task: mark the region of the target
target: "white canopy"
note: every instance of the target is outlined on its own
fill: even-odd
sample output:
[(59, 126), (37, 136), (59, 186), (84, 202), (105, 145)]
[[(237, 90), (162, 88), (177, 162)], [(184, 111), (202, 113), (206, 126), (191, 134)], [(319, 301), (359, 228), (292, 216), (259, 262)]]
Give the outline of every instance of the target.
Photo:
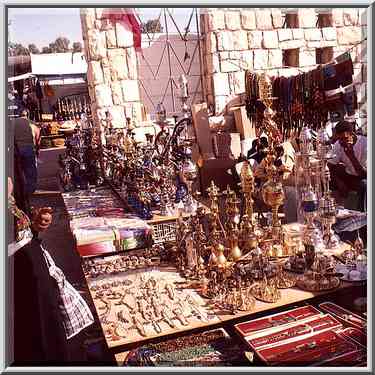
[(74, 53), (69, 52), (67, 53), (61, 53), (39, 54), (31, 54), (31, 60), (32, 74), (37, 75), (53, 75), (55, 76), (60, 75), (83, 74), (87, 74), (87, 64), (84, 56), (82, 52), (78, 52)]

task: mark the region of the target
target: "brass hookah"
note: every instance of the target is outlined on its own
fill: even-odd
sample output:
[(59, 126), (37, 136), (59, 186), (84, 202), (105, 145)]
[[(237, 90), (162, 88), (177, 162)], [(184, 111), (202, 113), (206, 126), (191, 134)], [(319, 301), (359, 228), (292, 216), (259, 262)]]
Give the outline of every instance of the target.
[(238, 244), (239, 240), (239, 231), (238, 227), (239, 221), (239, 208), (238, 206), (240, 201), (236, 198), (236, 193), (228, 186), (225, 193), (226, 197), (225, 205), (226, 217), (226, 231), (228, 236), (227, 241), (228, 247), (230, 251), (229, 256), (233, 261), (238, 260), (242, 254)]
[(254, 189), (254, 176), (250, 164), (247, 160), (243, 162), (240, 174), (242, 192), (244, 196), (244, 212), (241, 223), (240, 228), (240, 247), (245, 254), (255, 248), (258, 244), (258, 239), (256, 233), (255, 234), (256, 228), (255, 221), (253, 217), (253, 206), (254, 202), (252, 196)]
[(211, 248), (210, 263), (213, 266), (225, 267), (227, 260), (224, 254), (225, 248), (221, 241), (223, 236), (226, 237), (225, 231), (223, 229), (220, 221), (219, 206), (218, 200), (219, 194), (219, 190), (212, 180), (210, 187), (207, 190), (210, 200), (210, 209), (209, 218), (211, 234), (210, 239)]
[[(276, 168), (274, 164), (275, 158), (275, 144), (281, 141), (281, 136), (273, 119), (275, 115), (272, 109), (272, 103), (276, 98), (272, 96), (272, 83), (269, 77), (264, 73), (260, 76), (259, 85), (260, 99), (265, 106), (263, 123), (262, 124), (269, 141), (269, 151), (265, 160), (265, 169), (267, 176), (267, 180), (264, 184), (261, 191), (263, 200), (272, 210), (272, 219), (271, 230), (268, 236), (263, 237), (263, 242), (269, 242), (273, 245), (269, 255), (274, 256), (278, 259), (278, 255), (282, 255), (282, 237), (281, 222), (278, 216), (279, 208), (284, 202), (285, 196), (282, 184)], [(296, 281), (292, 276), (284, 272), (278, 272), (275, 277), (268, 278), (265, 272), (263, 276), (263, 280), (253, 285), (252, 289), (252, 293), (254, 297), (265, 302), (275, 302), (281, 298), (281, 294), (278, 288), (287, 288), (295, 285)], [(281, 264), (277, 269), (281, 270)]]
[(275, 158), (275, 144), (280, 141), (281, 137), (277, 129), (276, 124), (273, 119), (275, 115), (271, 107), (273, 102), (276, 98), (272, 96), (272, 83), (269, 77), (264, 73), (260, 76), (259, 85), (260, 99), (266, 107), (264, 111), (263, 128), (269, 139), (269, 151), (265, 160), (265, 170), (267, 175), (267, 179), (262, 188), (262, 197), (265, 203), (271, 208), (272, 212), (271, 237), (273, 244), (273, 249), (277, 257), (282, 252), (281, 223), (278, 216), (279, 208), (284, 202), (285, 198), (283, 187), (274, 164)]

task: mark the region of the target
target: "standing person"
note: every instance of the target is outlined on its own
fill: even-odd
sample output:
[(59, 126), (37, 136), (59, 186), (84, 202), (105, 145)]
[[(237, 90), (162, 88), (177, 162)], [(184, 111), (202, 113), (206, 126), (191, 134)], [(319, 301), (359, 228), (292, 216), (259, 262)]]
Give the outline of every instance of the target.
[(338, 203), (342, 203), (347, 198), (349, 191), (354, 191), (358, 193), (359, 203), (359, 209), (365, 212), (365, 207), (367, 184), (367, 137), (354, 134), (354, 128), (353, 123), (346, 121), (340, 121), (335, 128), (335, 132), (337, 139), (333, 147), (334, 158), (328, 161), (328, 165), (331, 173), (332, 190), (336, 193), (336, 198)]
[(17, 118), (11, 120), (12, 126), (11, 132), (14, 134), (14, 145), (17, 149), (19, 154), (21, 167), (25, 178), (25, 187), (26, 193), (30, 195), (36, 190), (37, 184), (37, 174), (35, 136), (34, 138), (33, 128), (28, 118), (28, 113), (26, 109), (21, 112), (21, 117)]
[[(17, 207), (17, 203), (12, 194), (13, 190), (12, 180), (8, 177), (8, 253), (10, 280), (14, 280), (13, 286), (13, 293), (10, 293), (12, 300), (10, 307), (14, 309), (10, 315), (13, 323), (10, 329), (13, 339), (13, 349), (14, 365), (22, 366), (39, 365), (61, 365), (74, 361), (78, 354), (76, 350), (84, 350), (76, 345), (80, 343), (79, 333), (95, 321), (87, 304), (82, 297), (67, 280), (62, 270), (58, 268), (48, 251), (44, 249), (42, 242), (35, 234), (47, 230), (52, 222), (52, 209), (49, 207), (35, 208), (31, 219), (21, 210)], [(75, 342), (71, 344), (73, 337), (78, 338)]]

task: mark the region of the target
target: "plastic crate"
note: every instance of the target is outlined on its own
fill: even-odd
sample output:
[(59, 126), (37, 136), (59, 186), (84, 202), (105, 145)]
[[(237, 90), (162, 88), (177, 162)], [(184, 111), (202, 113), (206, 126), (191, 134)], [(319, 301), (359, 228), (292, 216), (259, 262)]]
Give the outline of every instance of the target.
[(153, 230), (153, 239), (155, 244), (158, 244), (163, 243), (167, 241), (175, 241), (176, 239), (176, 221), (171, 221), (169, 222), (160, 223), (156, 224), (152, 224)]

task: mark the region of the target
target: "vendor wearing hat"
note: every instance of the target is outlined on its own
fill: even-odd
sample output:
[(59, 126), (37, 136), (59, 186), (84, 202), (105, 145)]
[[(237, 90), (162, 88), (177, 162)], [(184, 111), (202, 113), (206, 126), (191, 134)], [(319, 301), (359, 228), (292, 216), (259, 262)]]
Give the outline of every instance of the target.
[(335, 128), (335, 135), (337, 140), (333, 147), (334, 158), (329, 160), (329, 164), (333, 191), (337, 194), (336, 198), (339, 204), (343, 202), (347, 197), (350, 191), (354, 191), (358, 193), (359, 197), (359, 207), (361, 211), (365, 211), (365, 204), (367, 184), (366, 185), (367, 175), (367, 137), (356, 135), (354, 131), (354, 123), (347, 121), (340, 121)]

